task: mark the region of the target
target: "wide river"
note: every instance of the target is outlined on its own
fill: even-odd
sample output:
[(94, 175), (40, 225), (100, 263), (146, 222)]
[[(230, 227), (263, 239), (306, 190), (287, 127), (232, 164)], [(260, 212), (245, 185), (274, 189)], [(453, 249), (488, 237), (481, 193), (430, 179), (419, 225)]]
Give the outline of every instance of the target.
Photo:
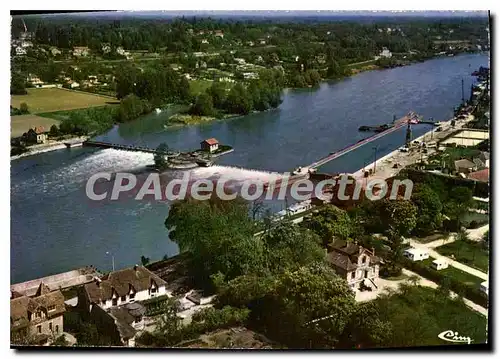
[[(218, 166), (190, 170), (192, 177), (214, 178), (223, 174), (238, 179), (253, 177), (265, 178), (272, 175), (264, 171), (290, 171), (298, 166), (308, 164), (329, 153), (356, 142), (369, 134), (357, 131), (360, 125), (374, 125), (392, 121), (393, 115), (400, 117), (412, 110), (427, 118), (432, 117), (438, 120), (449, 119), (462, 98), (461, 83), (462, 78), (467, 99), (473, 79), (469, 74), (480, 66), (488, 66), (489, 58), (483, 53), (436, 59), (406, 67), (377, 71), (365, 72), (338, 82), (324, 83), (317, 89), (284, 91), (282, 105), (276, 110), (213, 123), (165, 130), (163, 124), (168, 113), (151, 115), (137, 121), (117, 127), (99, 138), (113, 143), (140, 144), (154, 148), (163, 141), (172, 148), (183, 150), (198, 148), (201, 140), (212, 137), (235, 148), (234, 152), (219, 159)], [(152, 154), (103, 149), (80, 148), (56, 151), (18, 159), (11, 163), (11, 283), (37, 278), (86, 265), (93, 265), (102, 270), (111, 270), (111, 254), (117, 269), (138, 263), (142, 254), (155, 260), (178, 253), (178, 246), (169, 239), (163, 222), (168, 214), (169, 204), (165, 202), (125, 200), (95, 202), (88, 200), (85, 194), (85, 185), (90, 176), (98, 172), (131, 171), (144, 174), (146, 165), (154, 163)], [(323, 172), (355, 171), (374, 160), (374, 146), (378, 146), (378, 157), (383, 156), (404, 143), (404, 130), (400, 130), (350, 153), (319, 168)], [(417, 136), (429, 130), (429, 125), (415, 125), (412, 133)], [(242, 167), (259, 171), (239, 170), (221, 165)], [(179, 171), (165, 174), (169, 178), (179, 176)]]

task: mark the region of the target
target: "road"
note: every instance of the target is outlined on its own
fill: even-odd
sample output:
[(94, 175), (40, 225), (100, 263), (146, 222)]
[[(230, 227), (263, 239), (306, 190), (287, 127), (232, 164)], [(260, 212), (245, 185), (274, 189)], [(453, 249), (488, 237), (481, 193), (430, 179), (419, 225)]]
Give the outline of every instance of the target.
[[(484, 280), (488, 280), (488, 274), (459, 262), (455, 261), (448, 257), (442, 255), (435, 251), (434, 248), (450, 243), (454, 242), (456, 239), (456, 234), (453, 234), (449, 236), (449, 238), (444, 240), (440, 239), (429, 243), (421, 243), (413, 239), (410, 239), (410, 245), (415, 248), (426, 249), (429, 253), (430, 256), (436, 259), (440, 259), (441, 258), (445, 260), (452, 266), (460, 270), (468, 273)], [(486, 225), (475, 230), (468, 230), (470, 236), (474, 235), (476, 237), (487, 231), (490, 225)]]
[[(381, 278), (376, 279), (376, 283), (379, 289), (377, 291), (369, 292), (364, 292), (356, 291), (356, 301), (361, 302), (365, 302), (370, 301), (376, 299), (380, 295), (384, 294), (392, 290), (397, 291), (401, 283), (408, 283), (408, 278), (400, 280), (388, 280)], [(402, 270), (404, 275), (408, 277), (412, 277), (416, 276), (419, 280), (417, 284), (423, 286), (429, 287), (434, 289), (438, 288), (438, 284), (427, 279), (409, 270), (403, 268)], [(465, 298), (464, 297), (464, 302), (468, 307), (477, 312), (478, 312), (488, 318), (488, 310), (485, 308)], [(454, 298), (458, 295), (453, 292), (450, 292), (450, 297)]]

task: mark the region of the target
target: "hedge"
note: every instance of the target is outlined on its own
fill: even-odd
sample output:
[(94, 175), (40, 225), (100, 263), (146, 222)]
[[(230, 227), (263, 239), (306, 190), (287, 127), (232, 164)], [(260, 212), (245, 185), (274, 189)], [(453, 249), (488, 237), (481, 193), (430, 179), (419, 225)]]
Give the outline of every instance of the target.
[(485, 198), (489, 197), (489, 187), (488, 183), (484, 182), (475, 181), (458, 177), (452, 177), (444, 175), (435, 174), (435, 173), (406, 168), (400, 172), (400, 174), (396, 177), (401, 178), (407, 178), (411, 180), (415, 183), (424, 183), (431, 178), (440, 180), (447, 188), (452, 188), (461, 186), (466, 187), (472, 190), (474, 196)]
[(486, 308), (488, 307), (488, 296), (475, 286), (463, 283), (451, 277), (445, 275), (434, 269), (419, 262), (415, 262), (403, 257), (401, 260), (401, 264), (405, 267), (438, 284), (442, 284), (445, 279), (447, 279), (451, 290), (460, 295), (462, 295), (466, 298)]

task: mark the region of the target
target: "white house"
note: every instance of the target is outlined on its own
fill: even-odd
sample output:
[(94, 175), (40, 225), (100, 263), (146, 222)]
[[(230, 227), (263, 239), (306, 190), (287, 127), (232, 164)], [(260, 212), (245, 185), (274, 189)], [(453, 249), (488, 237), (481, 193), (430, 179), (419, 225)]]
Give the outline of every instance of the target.
[(90, 51), (88, 47), (74, 47), (73, 50), (73, 55), (77, 57), (84, 57), (88, 56), (89, 52)]
[(202, 151), (203, 150), (208, 151), (211, 153), (216, 151), (219, 147), (219, 143), (217, 139), (213, 138), (210, 138), (205, 140), (200, 143)]
[(383, 47), (383, 48), (379, 55), (381, 57), (390, 58), (392, 57), (392, 53), (385, 47)]
[(142, 301), (159, 296), (167, 295), (166, 288), (166, 282), (158, 276), (142, 266), (133, 266), (135, 267), (112, 272), (101, 278), (96, 277), (94, 281), (84, 286), (82, 302), (86, 305), (88, 310), (91, 311), (93, 306), (96, 305), (105, 310), (122, 305), (138, 301)]
[(431, 267), (437, 270), (440, 270), (448, 268), (448, 263), (445, 259), (441, 258), (439, 259), (437, 259), (432, 262)]
[(429, 258), (429, 254), (426, 250), (417, 248), (411, 248), (404, 251), (403, 255), (409, 259), (413, 261), (419, 261), (424, 260)]

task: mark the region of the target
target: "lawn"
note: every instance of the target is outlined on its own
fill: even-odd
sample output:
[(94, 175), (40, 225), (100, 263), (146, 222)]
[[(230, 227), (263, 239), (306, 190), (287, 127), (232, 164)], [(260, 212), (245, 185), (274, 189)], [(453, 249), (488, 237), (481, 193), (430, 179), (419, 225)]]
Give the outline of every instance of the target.
[(453, 330), (464, 336), (471, 338), (473, 344), (485, 343), (486, 338), (487, 318), (469, 308), (461, 301), (453, 300), (448, 297), (440, 296), (436, 290), (430, 288), (410, 285), (404, 293), (400, 293), (389, 296), (381, 296), (366, 306), (376, 306), (377, 319), (390, 322), (390, 335), (384, 346), (393, 348), (402, 347), (440, 345), (448, 345), (453, 344), (438, 338), (439, 334), (447, 330)]
[(30, 88), (27, 95), (11, 95), (11, 106), (19, 108), (21, 103), (27, 103), (30, 113), (35, 114), (40, 113), (74, 109), (98, 106), (102, 106), (107, 104), (116, 103), (117, 101), (110, 97), (100, 95), (57, 88), (37, 89)]
[(29, 114), (25, 115), (11, 116), (11, 137), (18, 137), (30, 130), (28, 129), (35, 127), (42, 126), (47, 132), (53, 124), (57, 125), (61, 122), (56, 119), (41, 117), (36, 115)]
[[(445, 269), (439, 270), (439, 274), (440, 273), (463, 283), (471, 285), (478, 287), (484, 280), (480, 278), (458, 269), (450, 265), (449, 267)], [(423, 264), (430, 267), (432, 262), (435, 258), (430, 258), (421, 262)]]
[(212, 85), (213, 81), (203, 80), (193, 80), (189, 82), (190, 84), (190, 89), (191, 93), (195, 96), (203, 92)]
[(481, 244), (473, 242), (457, 241), (436, 248), (436, 251), (442, 255), (449, 257), (453, 254), (456, 260), (467, 265), (478, 269), (486, 273), (489, 267), (489, 253), (487, 249), (482, 248)]

